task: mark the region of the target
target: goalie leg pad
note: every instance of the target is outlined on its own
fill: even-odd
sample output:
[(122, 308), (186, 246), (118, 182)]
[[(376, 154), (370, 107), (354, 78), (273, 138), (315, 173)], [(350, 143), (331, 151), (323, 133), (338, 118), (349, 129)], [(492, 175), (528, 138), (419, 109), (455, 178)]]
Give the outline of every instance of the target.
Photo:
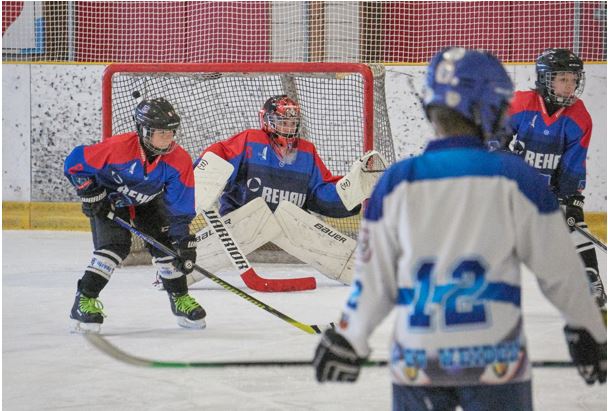
[[(231, 232), (234, 240), (239, 246), (245, 255), (249, 254), (280, 235), (281, 229), (271, 210), (262, 198), (256, 198), (238, 209), (222, 217), (225, 225)], [(207, 226), (196, 234), (197, 244), (197, 259), (202, 267), (212, 272), (231, 266), (231, 262), (218, 239), (213, 227)]]
[(292, 255), (310, 265), (329, 278), (348, 284), (352, 281), (352, 266), (356, 244), (355, 240), (341, 233), (333, 227), (287, 201), (281, 201), (274, 214), (282, 230), (281, 235), (273, 240), (275, 244)]
[(246, 255), (254, 251), (263, 245), (277, 237), (281, 234), (281, 228), (269, 207), (260, 196), (236, 210), (226, 215), (225, 221), (235, 240)]

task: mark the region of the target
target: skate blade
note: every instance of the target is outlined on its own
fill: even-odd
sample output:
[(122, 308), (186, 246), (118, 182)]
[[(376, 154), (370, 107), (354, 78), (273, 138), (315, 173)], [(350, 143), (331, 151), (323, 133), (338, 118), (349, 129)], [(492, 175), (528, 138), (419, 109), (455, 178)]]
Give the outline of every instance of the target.
[(77, 320), (71, 319), (72, 322), (70, 330), (71, 333), (85, 334), (90, 333), (99, 334), (100, 330), (101, 324), (97, 323), (84, 323)]
[(184, 317), (178, 317), (177, 320), (177, 324), (182, 327), (184, 328), (193, 329), (202, 329), (206, 328), (206, 324), (205, 319), (198, 320), (194, 321), (188, 319)]

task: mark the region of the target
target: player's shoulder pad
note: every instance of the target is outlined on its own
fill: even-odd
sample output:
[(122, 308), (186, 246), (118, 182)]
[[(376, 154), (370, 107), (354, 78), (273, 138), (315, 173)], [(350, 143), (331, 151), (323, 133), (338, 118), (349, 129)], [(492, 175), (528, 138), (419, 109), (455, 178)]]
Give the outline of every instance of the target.
[(540, 109), (537, 104), (538, 100), (538, 95), (536, 91), (532, 90), (523, 90), (521, 91), (515, 91), (514, 95), (509, 108), (509, 114), (512, 115), (516, 114), (527, 109), (535, 110)]
[(168, 154), (162, 156), (162, 161), (175, 170), (176, 170), (180, 177), (180, 179), (187, 187), (194, 187), (193, 166), (193, 162), (188, 152), (184, 148), (179, 145), (176, 145), (175, 149)]
[(243, 154), (246, 149), (247, 143), (270, 144), (269, 136), (263, 131), (259, 129), (246, 129), (224, 140), (222, 140), (212, 144), (204, 150), (200, 157), (207, 152), (212, 152), (228, 161)]
[(239, 141), (247, 142), (251, 142), (263, 144), (268, 144), (270, 141), (268, 134), (262, 130), (258, 129), (247, 129), (231, 137), (227, 140), (228, 144)]
[(89, 146), (84, 146), (83, 151), (83, 156), (87, 164), (98, 169), (109, 163), (114, 164), (118, 164), (125, 163), (139, 157), (140, 153), (137, 132), (129, 132), (123, 134), (115, 135)]
[(577, 99), (572, 105), (567, 108), (566, 113), (567, 116), (578, 125), (581, 130), (585, 130), (589, 129), (592, 125), (592, 119), (584, 103), (581, 99)]
[(303, 138), (299, 138), (298, 143), (298, 151), (306, 152), (307, 153), (312, 153), (316, 152), (316, 147), (313, 142)]

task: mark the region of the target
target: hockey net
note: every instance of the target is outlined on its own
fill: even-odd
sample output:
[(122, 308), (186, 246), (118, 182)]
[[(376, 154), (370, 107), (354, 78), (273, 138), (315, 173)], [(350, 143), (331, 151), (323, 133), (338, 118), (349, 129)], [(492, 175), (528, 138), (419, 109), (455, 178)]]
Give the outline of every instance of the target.
[[(102, 105), (103, 138), (134, 130), (133, 111), (136, 104), (134, 91), (144, 98), (164, 97), (172, 103), (182, 119), (177, 139), (180, 145), (186, 149), (194, 161), (208, 145), (247, 129), (260, 127), (258, 113), (264, 102), (272, 95), (286, 94), (298, 101), (302, 111), (301, 137), (313, 142), (329, 170), (335, 175), (345, 175), (354, 161), (367, 151), (375, 148), (391, 163), (395, 161), (395, 156), (384, 92), (384, 66), (343, 63), (247, 63), (241, 64), (114, 64), (107, 67), (103, 78)], [(346, 235), (356, 238), (361, 215), (340, 219), (326, 219), (327, 222)], [(285, 261), (285, 255), (270, 244), (251, 257), (252, 261)], [(131, 255), (126, 264), (146, 263), (148, 259), (140, 239), (134, 239)], [(194, 233), (204, 227), (204, 219), (196, 218), (190, 228)]]

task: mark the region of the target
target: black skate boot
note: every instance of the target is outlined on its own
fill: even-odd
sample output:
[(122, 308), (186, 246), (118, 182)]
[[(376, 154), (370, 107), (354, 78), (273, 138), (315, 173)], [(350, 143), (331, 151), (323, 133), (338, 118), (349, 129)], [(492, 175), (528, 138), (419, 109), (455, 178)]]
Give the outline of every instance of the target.
[(198, 304), (196, 300), (187, 293), (183, 294), (173, 293), (169, 293), (170, 304), (172, 312), (177, 318), (177, 322), (181, 327), (202, 329), (206, 327), (205, 316), (206, 318), (206, 311)]
[(73, 321), (72, 332), (83, 333), (99, 333), (101, 325), (105, 316), (102, 310), (103, 306), (101, 302), (98, 299), (85, 296), (80, 289), (80, 280), (78, 284), (75, 300), (70, 313), (70, 317)]

